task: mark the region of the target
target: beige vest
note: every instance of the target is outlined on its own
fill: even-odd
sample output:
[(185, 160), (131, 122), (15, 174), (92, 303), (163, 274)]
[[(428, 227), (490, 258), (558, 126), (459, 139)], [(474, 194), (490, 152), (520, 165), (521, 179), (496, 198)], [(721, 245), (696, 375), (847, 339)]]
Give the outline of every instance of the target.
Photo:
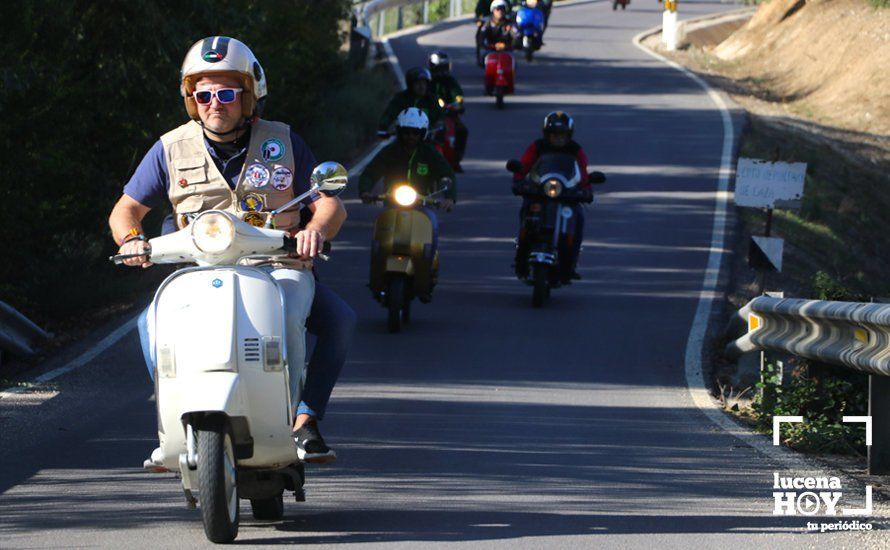
[[(169, 176), (168, 194), (173, 207), (178, 228), (182, 228), (187, 222), (186, 216), (211, 209), (226, 210), (243, 218), (251, 211), (270, 211), (283, 205), (294, 197), (293, 186), (295, 165), (290, 136), (290, 128), (286, 124), (258, 119), (252, 126), (250, 140), (244, 164), (235, 189), (231, 189), (212, 158), (204, 141), (202, 128), (195, 121), (191, 121), (161, 137)], [(276, 215), (273, 223), (276, 229), (289, 230), (299, 225), (299, 209)]]
[[(181, 229), (190, 222), (189, 216), (211, 209), (224, 210), (235, 214), (246, 221), (258, 217), (251, 212), (271, 211), (283, 205), (294, 197), (295, 164), (289, 125), (258, 119), (253, 125), (244, 165), (233, 191), (216, 165), (207, 148), (201, 126), (193, 120), (161, 136), (169, 176), (168, 195), (173, 206), (177, 227)], [(299, 206), (294, 209), (275, 216), (274, 225), (276, 229), (287, 230), (297, 227), (300, 221)], [(306, 267), (305, 263), (282, 257), (277, 263), (299, 268)]]

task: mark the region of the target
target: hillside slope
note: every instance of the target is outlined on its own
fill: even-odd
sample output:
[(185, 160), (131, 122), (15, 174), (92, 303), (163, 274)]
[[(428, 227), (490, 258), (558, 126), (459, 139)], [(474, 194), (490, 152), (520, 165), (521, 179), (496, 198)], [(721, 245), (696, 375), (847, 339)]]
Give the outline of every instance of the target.
[(714, 48), (713, 54), (725, 62), (733, 78), (747, 80), (758, 88), (769, 90), (772, 100), (784, 103), (789, 110), (819, 123), (878, 136), (890, 136), (890, 9), (875, 8), (864, 0), (773, 0), (761, 6), (748, 23)]

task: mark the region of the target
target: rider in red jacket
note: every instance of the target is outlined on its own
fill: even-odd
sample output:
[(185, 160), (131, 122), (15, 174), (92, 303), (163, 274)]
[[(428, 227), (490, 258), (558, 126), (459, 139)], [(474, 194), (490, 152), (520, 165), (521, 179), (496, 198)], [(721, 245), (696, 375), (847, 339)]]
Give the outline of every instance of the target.
[[(566, 112), (556, 111), (548, 114), (545, 118), (543, 128), (544, 137), (533, 142), (528, 146), (521, 158), (522, 172), (514, 172), (514, 182), (520, 182), (525, 178), (541, 155), (548, 153), (568, 153), (575, 157), (581, 176), (580, 187), (590, 191), (591, 201), (593, 196), (587, 168), (588, 158), (580, 145), (572, 139), (574, 121)], [(581, 279), (576, 269), (578, 259), (583, 238), (584, 210), (579, 203), (572, 206), (575, 221), (571, 244), (573, 253), (572, 264), (572, 279)], [(527, 274), (527, 261), (528, 251), (524, 241), (525, 236), (520, 228), (516, 259), (517, 271)], [(523, 203), (520, 215), (520, 222), (523, 218), (528, 204), (527, 198)]]

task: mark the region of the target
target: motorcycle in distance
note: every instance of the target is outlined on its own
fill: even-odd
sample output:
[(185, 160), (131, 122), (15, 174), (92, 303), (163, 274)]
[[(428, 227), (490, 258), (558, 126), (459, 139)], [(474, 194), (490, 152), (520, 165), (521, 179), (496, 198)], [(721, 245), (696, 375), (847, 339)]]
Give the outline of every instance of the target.
[(388, 205), (375, 220), (371, 251), (370, 278), (369, 287), (374, 298), (387, 309), (387, 326), (390, 333), (400, 332), (403, 324), (410, 321), (411, 300), (418, 296), (422, 302), (428, 302), (435, 284), (438, 270), (438, 252), (434, 252), (434, 235), (433, 222), (423, 206), (439, 207), (439, 202), (432, 197), (446, 191), (451, 182), (448, 178), (442, 178), (439, 191), (426, 196), (420, 196), (410, 184), (394, 185), (388, 193), (374, 197), (373, 202), (381, 202)]
[(446, 104), (444, 100), (440, 97), (439, 104), (445, 112), (441, 125), (432, 132), (432, 141), (439, 152), (452, 168), (456, 169), (459, 164), (455, 147), (456, 133), (456, 123), (459, 116), (464, 110), (463, 105), (459, 103)]
[(500, 50), (486, 54), (484, 62), (485, 66), (484, 82), (485, 90), (485, 94), (496, 98), (496, 105), (498, 109), (504, 108), (504, 95), (514, 94), (514, 78), (515, 62), (511, 52)]
[[(287, 361), (292, 360), (303, 366), (304, 357), (289, 357), (286, 342), (284, 291), (267, 271), (245, 264), (294, 251), (296, 242), (284, 231), (271, 228), (272, 216), (297, 205), (315, 191), (334, 197), (347, 185), (347, 170), (337, 163), (325, 162), (314, 168), (311, 189), (267, 215), (266, 227), (259, 227), (223, 210), (209, 210), (200, 214), (182, 230), (149, 240), (148, 260), (156, 264), (198, 263), (178, 269), (162, 282), (149, 309), (160, 446), (145, 467), (155, 472), (178, 471), (188, 508), (200, 507), (205, 533), (210, 542), (225, 543), (236, 539), (240, 520), (239, 499), (250, 499), (254, 519), (277, 520), (283, 516), (283, 491), (293, 491), (297, 501), (303, 501), (304, 470), (292, 436), (295, 403), (299, 403), (300, 383), (292, 400)], [(111, 256), (116, 265), (137, 254)]]
[[(528, 276), (524, 277), (517, 269), (517, 276), (533, 287), (533, 307), (543, 307), (550, 295), (551, 289), (559, 287), (571, 278), (572, 256), (570, 238), (574, 233), (573, 204), (592, 201), (591, 191), (579, 185), (582, 176), (574, 156), (564, 153), (548, 153), (541, 156), (523, 180), (514, 184), (518, 195), (526, 199), (528, 203), (521, 222), (521, 230), (524, 234), (524, 241), (528, 249)], [(587, 179), (592, 184), (604, 183), (607, 179), (602, 172), (592, 172)], [(507, 170), (515, 173), (523, 170), (519, 160), (511, 160), (507, 162)]]
[(534, 52), (541, 48), (543, 40), (542, 41), (545, 25), (545, 18), (544, 13), (540, 8), (523, 5), (519, 9), (516, 15), (516, 24), (519, 35), (522, 37), (521, 44), (524, 51), (526, 60), (530, 63), (533, 59)]

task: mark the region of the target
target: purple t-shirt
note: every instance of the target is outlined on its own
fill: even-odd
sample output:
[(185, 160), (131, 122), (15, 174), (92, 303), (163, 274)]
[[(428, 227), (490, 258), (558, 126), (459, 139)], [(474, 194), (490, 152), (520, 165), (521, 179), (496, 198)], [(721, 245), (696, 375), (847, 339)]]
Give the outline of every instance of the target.
[[(159, 139), (147, 153), (124, 188), (124, 193), (143, 205), (152, 208), (157, 208), (169, 203), (168, 188), (170, 184), (163, 144)], [(310, 175), (316, 163), (315, 157), (304, 141), (291, 130), (290, 138), (295, 164), (293, 187), (295, 197), (310, 189)], [(245, 140), (245, 147), (229, 159), (223, 160), (210, 145), (205, 137), (205, 145), (219, 170), (233, 190), (236, 186), (246, 157), (248, 140)], [(175, 230), (173, 224), (165, 221), (162, 234)], [(317, 193), (304, 201), (307, 205), (321, 197)], [(172, 215), (168, 221), (172, 222)]]

